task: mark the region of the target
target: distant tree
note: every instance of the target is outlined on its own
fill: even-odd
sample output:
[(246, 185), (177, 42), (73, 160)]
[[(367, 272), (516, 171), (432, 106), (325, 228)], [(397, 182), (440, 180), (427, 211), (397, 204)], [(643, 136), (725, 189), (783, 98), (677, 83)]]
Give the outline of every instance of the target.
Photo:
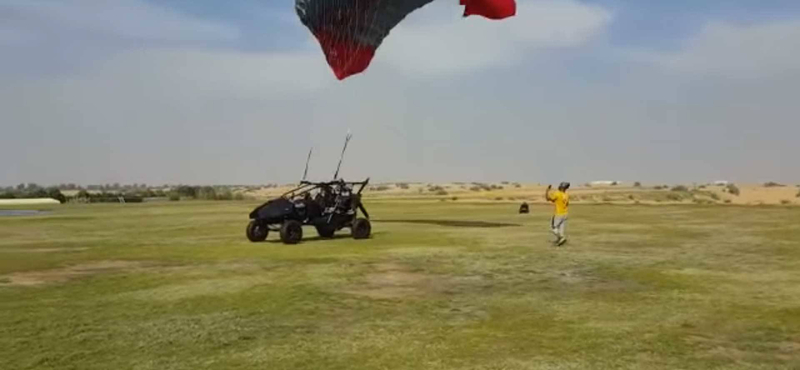
[(195, 193), (195, 197), (198, 199), (211, 200), (215, 200), (216, 198), (216, 192), (214, 188), (209, 186), (203, 186), (205, 187), (200, 187), (196, 188)]
[(637, 180), (634, 184), (634, 187), (640, 187), (642, 186), (640, 182), (638, 181)]
[(36, 190), (30, 191), (27, 192), (26, 196), (32, 198), (48, 198), (49, 196), (47, 190), (41, 188), (37, 188)]
[(25, 184), (23, 183), (19, 183), (21, 184), (17, 185), (16, 189), (19, 191), (21, 191), (25, 190)]
[(31, 190), (36, 190), (40, 188), (40, 186), (38, 184), (34, 183), (28, 183), (26, 189), (30, 191)]
[(57, 200), (61, 203), (65, 203), (66, 202), (66, 198), (57, 187), (53, 187), (48, 189), (47, 190), (47, 197)]
[(680, 201), (684, 198), (679, 194), (672, 193), (668, 194), (667, 193), (666, 197), (668, 200), (675, 201)]
[(230, 189), (226, 188), (224, 188), (217, 192), (216, 197), (217, 200), (224, 200), (229, 201), (234, 199), (233, 193), (232, 193)]
[(197, 196), (197, 190), (195, 187), (187, 186), (182, 186), (184, 185), (180, 186), (176, 189), (177, 194), (181, 197), (196, 198)]

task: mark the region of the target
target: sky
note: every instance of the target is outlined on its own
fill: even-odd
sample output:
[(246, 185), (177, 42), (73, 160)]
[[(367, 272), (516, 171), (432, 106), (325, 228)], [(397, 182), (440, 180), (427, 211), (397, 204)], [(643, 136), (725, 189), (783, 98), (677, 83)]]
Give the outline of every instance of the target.
[(511, 181), (549, 183), (609, 180), (666, 183), (715, 181), (799, 183), (800, 179), (800, 1), (792, 0), (685, 0), (663, 1), (613, 0), (518, 0), (518, 16), (502, 21), (462, 16), (457, 0), (437, 0), (410, 15), (387, 36), (367, 72), (339, 82), (328, 67), (317, 42), (296, 17), (292, 0), (113, 0), (0, 0), (0, 185), (76, 183), (221, 184), (289, 183), (300, 179), (309, 148), (314, 148), (308, 177), (321, 180), (332, 177), (347, 130), (353, 133), (341, 172), (348, 179), (371, 177), (373, 181)]

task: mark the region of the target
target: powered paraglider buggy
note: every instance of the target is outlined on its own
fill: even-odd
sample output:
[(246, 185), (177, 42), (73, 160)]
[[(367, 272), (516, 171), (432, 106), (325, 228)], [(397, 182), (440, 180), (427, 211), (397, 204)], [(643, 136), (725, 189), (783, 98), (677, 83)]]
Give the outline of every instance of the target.
[[(368, 213), (361, 201), (361, 193), (368, 183), (369, 179), (359, 182), (347, 182), (341, 179), (327, 182), (314, 182), (302, 181), (299, 186), (282, 195), (263, 204), (252, 211), (246, 233), (248, 239), (253, 242), (265, 241), (270, 231), (279, 232), (281, 241), (287, 244), (297, 244), (302, 238), (304, 225), (314, 226), (320, 237), (327, 238), (333, 237), (336, 232), (345, 228), (351, 228), (353, 239), (364, 239), (370, 237), (371, 227)], [(365, 217), (358, 217), (359, 210)], [(356, 185), (359, 189), (354, 192)]]

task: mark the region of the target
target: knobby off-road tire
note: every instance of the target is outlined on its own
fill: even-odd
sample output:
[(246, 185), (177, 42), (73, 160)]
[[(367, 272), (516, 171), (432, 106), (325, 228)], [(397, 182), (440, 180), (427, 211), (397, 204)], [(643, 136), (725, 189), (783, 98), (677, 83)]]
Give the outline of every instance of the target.
[(371, 224), (369, 220), (361, 218), (355, 220), (352, 227), (352, 235), (354, 239), (366, 239), (370, 237), (371, 231)]
[(293, 220), (286, 220), (282, 225), (280, 231), (280, 237), (283, 243), (288, 244), (296, 244), (300, 242), (302, 238), (303, 231), (301, 223), (297, 221)]
[(248, 225), (246, 229), (246, 234), (248, 239), (252, 242), (261, 242), (267, 239), (269, 230), (266, 225), (256, 221), (251, 221)]

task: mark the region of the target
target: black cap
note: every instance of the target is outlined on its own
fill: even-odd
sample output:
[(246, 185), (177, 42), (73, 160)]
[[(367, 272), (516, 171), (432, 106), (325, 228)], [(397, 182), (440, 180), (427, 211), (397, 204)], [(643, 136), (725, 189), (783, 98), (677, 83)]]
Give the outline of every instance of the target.
[(561, 182), (559, 185), (559, 189), (561, 189), (565, 190), (569, 188), (570, 187), (570, 183), (568, 182)]

